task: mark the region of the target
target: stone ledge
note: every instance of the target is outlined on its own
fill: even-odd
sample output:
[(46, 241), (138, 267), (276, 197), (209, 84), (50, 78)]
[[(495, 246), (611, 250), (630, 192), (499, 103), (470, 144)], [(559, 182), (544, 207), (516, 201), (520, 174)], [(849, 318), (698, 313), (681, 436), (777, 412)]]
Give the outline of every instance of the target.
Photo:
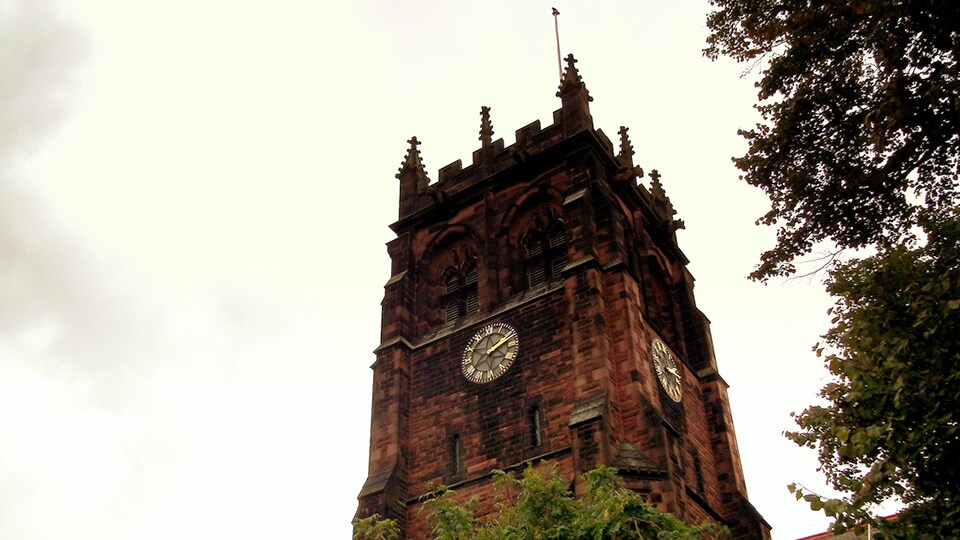
[(587, 422), (605, 418), (607, 414), (607, 394), (603, 393), (595, 396), (579, 400), (575, 403), (568, 426), (572, 428)]

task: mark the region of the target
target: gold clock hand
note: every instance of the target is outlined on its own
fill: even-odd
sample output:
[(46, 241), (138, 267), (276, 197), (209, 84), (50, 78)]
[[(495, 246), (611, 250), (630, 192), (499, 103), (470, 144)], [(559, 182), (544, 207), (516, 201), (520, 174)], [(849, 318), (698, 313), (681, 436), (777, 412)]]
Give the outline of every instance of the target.
[(512, 334), (508, 334), (505, 336), (493, 346), (487, 349), (486, 354), (490, 354), (493, 352), (512, 338)]

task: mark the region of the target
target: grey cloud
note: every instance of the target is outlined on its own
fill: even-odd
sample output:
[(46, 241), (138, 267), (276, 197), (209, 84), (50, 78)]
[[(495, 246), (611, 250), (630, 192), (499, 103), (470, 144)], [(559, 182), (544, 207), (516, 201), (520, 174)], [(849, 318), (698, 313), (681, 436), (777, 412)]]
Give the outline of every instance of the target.
[(64, 15), (57, 0), (15, 0), (4, 3), (0, 19), (0, 120), (0, 160), (4, 169), (11, 166), (10, 159), (21, 153), (31, 152), (44, 137), (59, 129), (71, 106), (71, 94), (82, 66), (89, 57), (91, 50), (90, 38), (80, 24)]

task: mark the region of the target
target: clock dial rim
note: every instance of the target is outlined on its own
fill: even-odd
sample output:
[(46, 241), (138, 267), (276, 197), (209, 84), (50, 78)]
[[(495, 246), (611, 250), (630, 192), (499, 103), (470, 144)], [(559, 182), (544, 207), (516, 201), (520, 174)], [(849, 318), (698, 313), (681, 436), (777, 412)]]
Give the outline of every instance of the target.
[[(461, 373), (470, 382), (476, 384), (486, 384), (498, 379), (506, 373), (516, 360), (519, 353), (519, 335), (515, 328), (508, 323), (498, 322), (488, 324), (479, 329), (468, 341), (461, 359)], [(486, 364), (487, 369), (478, 369), (481, 364)]]
[(677, 365), (671, 353), (663, 341), (658, 338), (654, 338), (651, 343), (651, 354), (653, 361), (655, 372), (660, 383), (665, 392), (671, 400), (679, 403), (682, 399), (682, 388), (679, 376), (670, 372), (669, 367), (677, 371)]

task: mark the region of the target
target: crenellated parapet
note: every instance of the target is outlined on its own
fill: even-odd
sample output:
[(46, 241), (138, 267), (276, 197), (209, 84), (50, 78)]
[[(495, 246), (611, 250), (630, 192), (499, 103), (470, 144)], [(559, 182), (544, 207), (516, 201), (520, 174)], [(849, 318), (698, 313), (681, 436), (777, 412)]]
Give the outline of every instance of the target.
[(561, 109), (554, 112), (552, 125), (542, 129), (540, 122), (536, 121), (516, 131), (515, 144), (505, 148), (503, 139), (495, 139), (489, 107), (481, 107), (480, 148), (473, 152), (471, 164), (465, 167), (459, 159), (439, 169), (437, 182), (431, 185), (422, 164), (418, 147), (420, 143), (415, 137), (409, 141), (410, 145), (402, 166), (397, 176), (400, 181), (400, 221), (431, 209), (448, 198), (467, 191), (487, 178), (524, 163), (530, 158), (556, 146), (558, 142), (585, 133), (594, 138), (601, 148), (612, 157), (613, 145), (601, 130), (594, 131), (589, 109), (591, 98), (575, 65), (576, 61), (572, 54), (566, 58), (567, 66), (557, 94), (561, 99)]
[[(465, 166), (460, 159), (439, 168), (436, 183), (431, 183), (423, 166), (416, 136), (409, 141), (410, 146), (397, 176), (400, 180), (400, 220), (392, 226), (397, 233), (422, 215), (443, 216), (442, 207), (453, 201), (477, 196), (485, 190), (495, 189), (511, 182), (513, 177), (538, 161), (554, 160), (557, 153), (584, 143), (593, 148), (606, 169), (611, 170), (610, 179), (614, 181), (642, 206), (650, 208), (671, 233), (682, 226), (682, 222), (673, 220), (674, 210), (668, 198), (654, 195), (637, 182), (645, 176), (643, 169), (634, 165), (634, 150), (627, 134), (628, 128), (620, 127), (618, 149), (600, 129), (594, 129), (589, 104), (592, 100), (576, 65), (576, 59), (570, 54), (566, 59), (566, 68), (556, 95), (561, 99), (561, 108), (553, 112), (553, 123), (543, 128), (538, 120), (516, 130), (514, 144), (506, 147), (502, 138), (495, 139), (490, 107), (481, 107), (479, 137), (480, 147), (472, 152), (470, 165)], [(654, 192), (663, 193), (658, 180), (654, 179)]]

